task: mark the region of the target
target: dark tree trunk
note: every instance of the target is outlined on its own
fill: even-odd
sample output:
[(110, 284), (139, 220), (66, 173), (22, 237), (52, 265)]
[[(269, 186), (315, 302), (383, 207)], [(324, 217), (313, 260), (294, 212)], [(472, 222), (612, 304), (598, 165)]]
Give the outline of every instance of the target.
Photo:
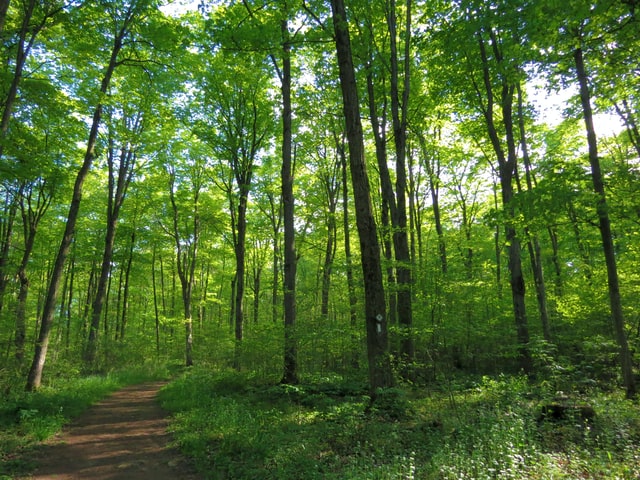
[(157, 293), (156, 278), (155, 268), (156, 266), (156, 246), (155, 243), (153, 247), (152, 258), (152, 278), (153, 300), (154, 307), (155, 329), (156, 351), (157, 355), (161, 354), (160, 353), (160, 325), (159, 310)]
[(281, 22), (282, 49), (282, 64), (281, 81), (282, 103), (283, 110), (282, 115), (283, 134), (282, 145), (282, 167), (281, 171), (284, 235), (284, 359), (282, 383), (289, 384), (294, 384), (298, 382), (298, 363), (297, 340), (295, 332), (296, 314), (296, 294), (295, 290), (297, 263), (295, 240), (293, 181), (294, 177), (292, 147), (292, 114), (291, 91), (291, 49), (287, 17), (288, 15), (286, 1)]
[(367, 86), (369, 109), (369, 113), (375, 145), (375, 149), (380, 179), (382, 203), (381, 208), (381, 220), (382, 246), (387, 265), (386, 272), (387, 277), (388, 311), (388, 322), (392, 325), (397, 324), (397, 281), (393, 261), (392, 236), (392, 219), (397, 217), (395, 195), (387, 161), (386, 142), (386, 113), (387, 109), (386, 102), (382, 107), (382, 114), (379, 120), (378, 110), (375, 93), (373, 73), (369, 71), (367, 75)]
[(357, 323), (357, 299), (353, 271), (351, 247), (350, 246), (350, 235), (348, 183), (347, 160), (344, 145), (344, 141), (339, 141), (336, 134), (336, 146), (338, 151), (341, 164), (342, 180), (343, 222), (344, 242), (346, 270), (350, 317), (350, 324), (353, 334), (351, 341), (352, 345), (351, 360), (351, 366), (358, 369), (359, 363), (359, 352), (357, 348), (357, 336), (355, 334)]
[(388, 352), (388, 341), (386, 309), (381, 267), (379, 243), (371, 199), (368, 175), (366, 169), (364, 142), (360, 113), (360, 108), (349, 34), (346, 12), (343, 0), (332, 0), (331, 4), (338, 62), (349, 151), (351, 174), (356, 211), (356, 219), (360, 242), (361, 256), (365, 294), (365, 320), (367, 336), (367, 351), (370, 387), (372, 398), (377, 395), (378, 389), (392, 386), (394, 382)]
[(0, 0), (0, 37), (2, 34), (6, 21), (6, 17), (10, 3), (10, 0)]
[(136, 237), (135, 228), (134, 224), (130, 237), (130, 242), (126, 266), (124, 270), (124, 284), (121, 315), (120, 326), (119, 339), (124, 341), (126, 327), (128, 318), (129, 292), (130, 288), (130, 276), (133, 260), (133, 256)]
[(4, 295), (8, 281), (10, 276), (7, 270), (10, 249), (13, 237), (13, 230), (16, 216), (22, 193), (19, 187), (17, 195), (7, 191), (5, 195), (4, 210), (2, 216), (0, 216), (0, 313), (2, 312), (4, 301)]
[(409, 246), (406, 203), (407, 183), (406, 148), (407, 122), (407, 115), (409, 100), (411, 55), (410, 54), (411, 14), (411, 0), (406, 0), (405, 13), (403, 65), (403, 80), (402, 93), (400, 89), (399, 55), (397, 47), (396, 0), (390, 0), (387, 21), (389, 30), (391, 79), (390, 83), (392, 119), (395, 147), (396, 181), (396, 203), (395, 218), (391, 217), (394, 230), (393, 238), (396, 263), (396, 272), (398, 285), (397, 302), (398, 322), (401, 329), (401, 360), (403, 364), (410, 364), (415, 356), (412, 330), (413, 322), (412, 307), (413, 295), (412, 264)]
[(279, 297), (280, 257), (280, 228), (282, 217), (282, 202), (276, 202), (273, 194), (267, 193), (270, 205), (269, 217), (270, 216), (273, 237), (272, 238), (273, 247), (272, 266), (272, 287), (271, 291), (272, 317), (274, 324), (278, 319), (279, 302), (278, 301)]
[(619, 357), (627, 398), (634, 398), (637, 394), (635, 377), (633, 371), (633, 365), (625, 330), (625, 323), (620, 293), (619, 279), (613, 239), (602, 172), (599, 159), (597, 145), (597, 139), (593, 123), (593, 116), (587, 74), (584, 62), (583, 52), (581, 48), (577, 48), (574, 52), (574, 58), (577, 78), (580, 89), (580, 96), (587, 137), (590, 164), (592, 173), (593, 188), (598, 198), (597, 210), (599, 221), (599, 226), (607, 270), (609, 296), (612, 318), (619, 348)]

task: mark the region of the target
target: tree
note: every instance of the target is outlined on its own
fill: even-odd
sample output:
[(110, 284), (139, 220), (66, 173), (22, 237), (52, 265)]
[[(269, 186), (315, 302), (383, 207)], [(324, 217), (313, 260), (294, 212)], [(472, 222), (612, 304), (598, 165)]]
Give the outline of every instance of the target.
[[(173, 238), (175, 247), (177, 273), (180, 281), (184, 314), (183, 320), (185, 331), (185, 366), (193, 366), (193, 317), (192, 310), (193, 290), (195, 279), (195, 273), (201, 230), (200, 205), (200, 196), (204, 187), (205, 173), (205, 165), (202, 158), (188, 159), (186, 169), (178, 176), (175, 167), (168, 165), (169, 194), (172, 224), (170, 229), (165, 227), (165, 231)], [(189, 194), (191, 198), (185, 198), (185, 194)], [(176, 198), (180, 194), (181, 199)]]
[[(580, 100), (582, 107), (588, 146), (588, 154), (594, 190), (597, 196), (597, 211), (603, 250), (606, 262), (609, 298), (612, 318), (620, 351), (620, 361), (627, 398), (634, 398), (637, 393), (635, 378), (633, 371), (631, 355), (626, 336), (624, 316), (620, 294), (620, 288), (616, 257), (605, 189), (598, 151), (597, 137), (595, 131), (591, 106), (591, 99), (582, 46), (578, 46), (573, 53), (577, 80), (580, 87)], [(580, 35), (579, 40), (583, 40)]]
[(253, 69), (234, 60), (234, 53), (228, 52), (219, 56), (212, 65), (216, 67), (205, 75), (202, 108), (206, 118), (196, 122), (196, 133), (210, 148), (213, 154), (214, 180), (227, 197), (230, 217), (232, 238), (236, 264), (233, 305), (236, 347), (235, 367), (239, 368), (241, 346), (243, 341), (247, 225), (247, 209), (254, 175), (259, 166), (268, 134), (273, 130), (272, 117), (267, 107), (266, 88), (267, 81), (264, 71), (259, 68), (260, 62), (252, 63)]
[[(83, 162), (77, 174), (65, 229), (52, 272), (46, 299), (42, 314), (41, 324), (33, 360), (27, 380), (26, 388), (29, 392), (40, 387), (49, 341), (49, 335), (53, 324), (55, 309), (60, 287), (65, 262), (69, 252), (81, 203), (84, 182), (88, 174), (96, 154), (95, 149), (104, 106), (101, 99), (95, 106)], [(144, 0), (125, 5), (114, 5), (109, 11), (110, 19), (113, 23), (114, 30), (110, 32), (112, 44), (110, 55), (100, 86), (100, 96), (106, 95), (116, 68), (121, 64), (120, 54), (126, 39), (133, 33), (133, 27), (137, 19), (150, 5)]]
[(331, 6), (341, 90), (342, 94), (347, 137), (349, 144), (349, 159), (356, 212), (356, 221), (359, 235), (365, 294), (365, 321), (367, 336), (367, 351), (370, 389), (374, 399), (379, 389), (392, 386), (394, 382), (388, 355), (388, 340), (385, 298), (382, 277), (379, 245), (375, 220), (373, 214), (368, 176), (366, 168), (364, 142), (360, 113), (360, 108), (353, 61), (346, 9), (343, 0), (332, 0)]
[[(119, 215), (135, 170), (138, 156), (139, 144), (139, 137), (144, 127), (143, 119), (144, 115), (141, 110), (130, 114), (128, 112), (116, 113), (110, 116), (108, 144), (106, 159), (108, 167), (108, 190), (105, 239), (105, 243), (100, 272), (97, 284), (95, 297), (92, 304), (91, 320), (89, 328), (89, 333), (83, 359), (89, 365), (94, 363), (98, 346), (98, 335), (103, 306), (106, 298)], [(122, 123), (121, 130), (122, 139), (116, 140), (114, 131), (117, 123)], [(116, 118), (121, 115), (121, 119)]]

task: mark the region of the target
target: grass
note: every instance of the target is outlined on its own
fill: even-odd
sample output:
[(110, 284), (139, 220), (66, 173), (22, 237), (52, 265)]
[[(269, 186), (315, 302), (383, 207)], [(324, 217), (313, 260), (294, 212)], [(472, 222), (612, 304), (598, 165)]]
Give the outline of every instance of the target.
[[(363, 379), (340, 377), (308, 377), (298, 386), (281, 385), (274, 379), (229, 371), (213, 373), (213, 369), (201, 366), (188, 370), (161, 390), (162, 405), (174, 415), (171, 426), (176, 443), (208, 479), (378, 479), (383, 480), (403, 479), (640, 479), (640, 408), (617, 392), (591, 391), (564, 396), (562, 401), (569, 406), (588, 404), (596, 413), (588, 422), (574, 415), (554, 421), (540, 419), (541, 406), (557, 400), (555, 391), (547, 383), (531, 384), (523, 377), (467, 378), (420, 387), (406, 386), (380, 391), (372, 408)], [(38, 442), (58, 432), (62, 426), (93, 403), (122, 386), (172, 376), (167, 368), (151, 366), (100, 376), (53, 380), (33, 395), (13, 389), (0, 404), (0, 480), (30, 472), (29, 454)]]
[(57, 434), (65, 424), (82, 413), (89, 406), (116, 390), (124, 386), (169, 377), (169, 372), (165, 366), (146, 365), (103, 375), (70, 378), (65, 375), (52, 378), (35, 393), (27, 393), (22, 390), (23, 385), (4, 378), (4, 391), (7, 393), (0, 402), (0, 480), (4, 480), (27, 474), (34, 466), (30, 459), (37, 443)]
[(575, 398), (570, 401), (588, 402), (597, 413), (592, 420), (584, 421), (574, 417), (553, 421), (540, 419), (540, 405), (553, 397), (520, 377), (481, 378), (440, 389), (397, 388), (379, 395), (385, 400), (371, 410), (364, 383), (341, 378), (310, 379), (299, 386), (279, 385), (244, 374), (229, 372), (214, 374), (204, 369), (195, 369), (163, 389), (161, 396), (164, 407), (175, 413), (172, 428), (178, 446), (194, 459), (199, 469), (210, 479), (442, 479), (574, 479), (579, 478), (640, 479), (640, 411), (637, 405), (611, 393), (591, 392), (588, 397)]

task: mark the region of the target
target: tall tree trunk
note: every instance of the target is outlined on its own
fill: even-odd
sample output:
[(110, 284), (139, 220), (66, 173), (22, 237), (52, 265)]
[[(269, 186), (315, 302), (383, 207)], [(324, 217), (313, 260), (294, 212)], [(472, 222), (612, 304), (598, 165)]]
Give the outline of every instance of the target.
[(392, 220), (394, 228), (393, 238), (396, 263), (396, 271), (398, 286), (397, 306), (398, 316), (398, 322), (401, 329), (401, 360), (403, 364), (413, 362), (414, 348), (412, 329), (413, 322), (412, 307), (413, 296), (412, 289), (412, 265), (408, 239), (406, 202), (407, 186), (406, 147), (407, 123), (407, 115), (409, 99), (411, 57), (410, 52), (411, 17), (411, 0), (406, 0), (405, 11), (403, 66), (403, 84), (401, 93), (400, 86), (399, 57), (397, 43), (396, 5), (395, 0), (389, 0), (387, 19), (390, 43), (391, 89), (391, 104), (395, 149), (396, 179), (396, 218)]
[(254, 265), (253, 272), (253, 288), (252, 286), (253, 294), (253, 323), (257, 324), (259, 320), (260, 294), (261, 287), (262, 265), (258, 264)]
[(276, 322), (278, 318), (279, 303), (278, 300), (279, 296), (280, 258), (280, 228), (282, 217), (282, 202), (276, 202), (273, 194), (267, 193), (270, 206), (269, 217), (271, 221), (272, 233), (273, 254), (272, 259), (272, 289), (271, 287), (272, 322)]
[(396, 207), (393, 185), (388, 166), (386, 146), (386, 113), (387, 109), (386, 101), (382, 107), (382, 114), (379, 116), (375, 92), (373, 74), (370, 69), (367, 74), (367, 85), (369, 113), (375, 145), (375, 149), (381, 187), (381, 195), (382, 199), (381, 214), (382, 247), (387, 263), (386, 276), (387, 274), (388, 306), (388, 320), (391, 325), (395, 325), (397, 321), (397, 281), (393, 263), (392, 234), (393, 229), (391, 219), (397, 218)]
[[(536, 291), (536, 295), (544, 339), (549, 342), (552, 340), (550, 329), (546, 290), (542, 261), (541, 249), (538, 235), (529, 231), (527, 226), (525, 232), (528, 238), (528, 247), (531, 265)], [(518, 108), (518, 124), (522, 157), (525, 169), (525, 175), (528, 191), (532, 192), (534, 187), (531, 172), (528, 145), (526, 138), (526, 134), (522, 90), (520, 84), (516, 84)], [(518, 178), (518, 188), (521, 189), (520, 183)]]
[(154, 243), (152, 254), (152, 281), (153, 301), (154, 307), (155, 329), (156, 352), (159, 357), (160, 351), (160, 321), (158, 301), (155, 269), (156, 265), (156, 246)]
[[(51, 19), (63, 10), (63, 3), (53, 2), (47, 3), (36, 0), (27, 0), (21, 9), (23, 13), (17, 43), (13, 74), (5, 97), (2, 103), (2, 111), (0, 115), (0, 159), (4, 152), (4, 139), (7, 134), (15, 103), (18, 97), (19, 87), (23, 77), (24, 68), (28, 57), (35, 42), (37, 36)], [(0, 34), (4, 28), (6, 16), (9, 5), (9, 0), (0, 0)], [(32, 21), (36, 7), (43, 8), (42, 17), (36, 22)], [(52, 8), (45, 11), (46, 7)]]
[[(533, 368), (529, 345), (529, 333), (525, 301), (525, 283), (522, 268), (520, 240), (515, 227), (515, 207), (512, 200), (514, 196), (513, 182), (517, 161), (512, 109), (515, 86), (509, 82), (509, 79), (501, 75), (501, 100), (500, 105), (507, 146), (506, 155), (494, 120), (495, 101), (491, 76), (485, 41), (479, 32), (478, 39), (480, 52), (483, 68), (483, 79), (486, 98), (486, 103), (483, 107), (483, 112), (487, 126), (489, 137), (497, 158), (503, 208), (506, 214), (505, 233), (505, 239), (508, 250), (508, 265), (518, 346), (518, 360), (520, 369), (527, 374), (532, 373)], [(499, 47), (498, 41), (493, 32), (489, 32), (492, 46), (496, 60), (501, 64), (502, 56)]]
[(243, 338), (244, 320), (245, 313), (244, 308), (245, 285), (246, 283), (245, 275), (246, 263), (246, 236), (247, 226), (246, 215), (248, 196), (248, 184), (239, 184), (240, 194), (237, 209), (236, 234), (235, 243), (236, 275), (234, 309), (235, 347), (234, 368), (240, 369), (240, 352)]
[[(26, 313), (27, 301), (30, 283), (27, 273), (27, 269), (34, 245), (38, 226), (50, 205), (53, 195), (46, 192), (46, 184), (45, 180), (39, 180), (37, 186), (33, 183), (20, 189), (22, 193), (22, 199), (20, 204), (24, 234), (24, 246), (23, 255), (17, 273), (20, 285), (16, 310), (16, 329), (14, 342), (16, 347), (15, 356), (20, 365), (24, 359), (24, 353), (26, 338)], [(37, 187), (37, 196), (34, 202), (32, 195)]]
[(327, 215), (326, 221), (327, 233), (324, 258), (322, 270), (321, 309), (321, 315), (324, 319), (328, 319), (329, 307), (329, 298), (333, 265), (335, 257), (337, 230), (336, 213), (340, 187), (338, 176), (339, 164), (336, 160), (333, 166), (328, 167), (328, 171), (320, 174), (325, 192)]
[[(40, 328), (34, 356), (25, 387), (28, 392), (40, 388), (49, 342), (49, 337), (54, 320), (55, 310), (66, 259), (73, 239), (82, 197), (83, 186), (95, 156), (95, 147), (102, 115), (103, 106), (101, 102), (95, 108), (83, 163), (76, 177), (74, 185), (72, 198), (64, 232), (54, 265), (44, 306)], [(117, 58), (123, 44), (124, 39), (128, 32), (129, 22), (125, 21), (123, 26), (115, 37), (109, 63), (102, 81), (100, 91), (105, 96), (117, 64)]]
[(196, 263), (198, 256), (200, 233), (199, 200), (202, 186), (201, 177), (202, 173), (196, 165), (192, 179), (193, 194), (191, 214), (192, 218), (191, 230), (185, 233), (181, 232), (179, 225), (179, 211), (175, 196), (176, 184), (176, 171), (169, 167), (169, 193), (172, 210), (172, 217), (173, 229), (170, 234), (174, 238), (176, 254), (176, 269), (180, 281), (183, 310), (183, 317), (185, 337), (185, 364), (188, 368), (193, 365), (193, 327), (192, 304), (192, 293), (194, 284)]
[(281, 22), (282, 54), (281, 88), (283, 109), (282, 116), (283, 133), (282, 144), (282, 165), (281, 174), (284, 230), (284, 357), (282, 384), (294, 384), (298, 382), (298, 364), (297, 339), (295, 331), (296, 315), (296, 294), (295, 287), (296, 281), (297, 261), (295, 241), (293, 180), (294, 176), (292, 148), (292, 114), (291, 91), (291, 47), (289, 35), (287, 2), (286, 1)]
[[(18, 38), (15, 65), (12, 78), (2, 103), (3, 107), (0, 119), (0, 139), (4, 140), (8, 131), (13, 109), (18, 93), (18, 88), (23, 76), (23, 69), (30, 51), (37, 35), (44, 25), (44, 22), (36, 27), (30, 24), (35, 8), (38, 3), (37, 0), (28, 0), (24, 6), (22, 20)], [(0, 5), (1, 20), (4, 27), (4, 22), (9, 3), (3, 1)], [(0, 142), (0, 158), (2, 158), (4, 151), (4, 141)], [(28, 38), (30, 34), (32, 38)]]
[(336, 134), (335, 139), (341, 165), (342, 179), (343, 224), (345, 258), (347, 283), (349, 303), (349, 314), (351, 330), (353, 332), (351, 340), (352, 345), (351, 364), (352, 368), (358, 368), (359, 364), (359, 353), (357, 349), (357, 336), (355, 334), (357, 323), (357, 299), (354, 280), (352, 256), (350, 244), (350, 236), (349, 207), (347, 160), (344, 145), (344, 141), (339, 141)]
[[(86, 347), (84, 353), (84, 361), (89, 367), (95, 362), (98, 346), (98, 337), (101, 317), (107, 293), (108, 281), (109, 281), (118, 220), (121, 208), (125, 198), (127, 189), (132, 177), (135, 158), (135, 152), (130, 148), (122, 146), (116, 176), (114, 166), (114, 160), (115, 154), (112, 136), (109, 140), (110, 147), (107, 156), (109, 171), (108, 191), (107, 218), (105, 241), (100, 272), (98, 279), (96, 291), (91, 310), (91, 319)], [(130, 130), (132, 134), (139, 129), (135, 125)], [(136, 123), (141, 126), (141, 115)]]
[(612, 318), (619, 348), (619, 356), (627, 398), (634, 398), (637, 394), (635, 377), (633, 372), (632, 359), (625, 330), (625, 323), (620, 293), (619, 279), (613, 239), (602, 172), (598, 154), (597, 139), (593, 123), (593, 116), (587, 74), (584, 62), (583, 52), (581, 48), (577, 48), (573, 54), (575, 63), (577, 79), (580, 87), (580, 96), (587, 137), (589, 162), (591, 167), (593, 187), (598, 198), (597, 209), (600, 230), (607, 271), (609, 298)]
[(392, 386), (394, 382), (388, 352), (388, 337), (385, 299), (383, 286), (379, 244), (371, 200), (369, 180), (366, 168), (364, 141), (360, 113), (360, 108), (347, 19), (344, 0), (332, 0), (331, 5), (342, 94), (347, 136), (349, 143), (349, 157), (356, 212), (356, 220), (359, 235), (365, 294), (365, 320), (367, 336), (367, 351), (370, 387), (372, 398), (376, 397), (378, 389)]
[(121, 341), (124, 340), (126, 327), (128, 319), (129, 293), (130, 289), (130, 276), (133, 259), (134, 248), (135, 246), (136, 234), (135, 223), (130, 236), (129, 248), (126, 265), (124, 271), (124, 284), (121, 316), (119, 337)]
[[(431, 154), (428, 147), (423, 133), (418, 136), (423, 158), (423, 164), (427, 171), (429, 185), (429, 189), (431, 196), (432, 207), (434, 218), (434, 224), (438, 239), (438, 248), (440, 257), (441, 269), (442, 273), (446, 275), (448, 270), (447, 261), (446, 244), (444, 238), (444, 230), (442, 225), (439, 190), (440, 182), (440, 154), (436, 151)], [(436, 132), (433, 137), (440, 135)]]
[(4, 301), (4, 295), (10, 276), (8, 270), (8, 266), (9, 254), (13, 238), (13, 230), (16, 216), (22, 193), (19, 187), (17, 195), (6, 190), (3, 212), (0, 218), (0, 313), (2, 312)]

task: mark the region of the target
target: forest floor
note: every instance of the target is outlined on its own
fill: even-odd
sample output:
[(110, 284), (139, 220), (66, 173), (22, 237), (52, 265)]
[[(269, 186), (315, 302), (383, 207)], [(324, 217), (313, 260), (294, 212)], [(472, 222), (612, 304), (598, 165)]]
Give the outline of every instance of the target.
[(29, 478), (35, 480), (72, 480), (90, 479), (94, 480), (141, 479), (167, 480), (172, 479), (196, 480), (200, 478), (178, 451), (170, 446), (171, 436), (167, 431), (167, 414), (160, 406), (156, 398), (159, 391), (166, 382), (154, 382), (126, 387), (88, 409), (60, 433), (37, 448), (33, 454), (36, 469)]

